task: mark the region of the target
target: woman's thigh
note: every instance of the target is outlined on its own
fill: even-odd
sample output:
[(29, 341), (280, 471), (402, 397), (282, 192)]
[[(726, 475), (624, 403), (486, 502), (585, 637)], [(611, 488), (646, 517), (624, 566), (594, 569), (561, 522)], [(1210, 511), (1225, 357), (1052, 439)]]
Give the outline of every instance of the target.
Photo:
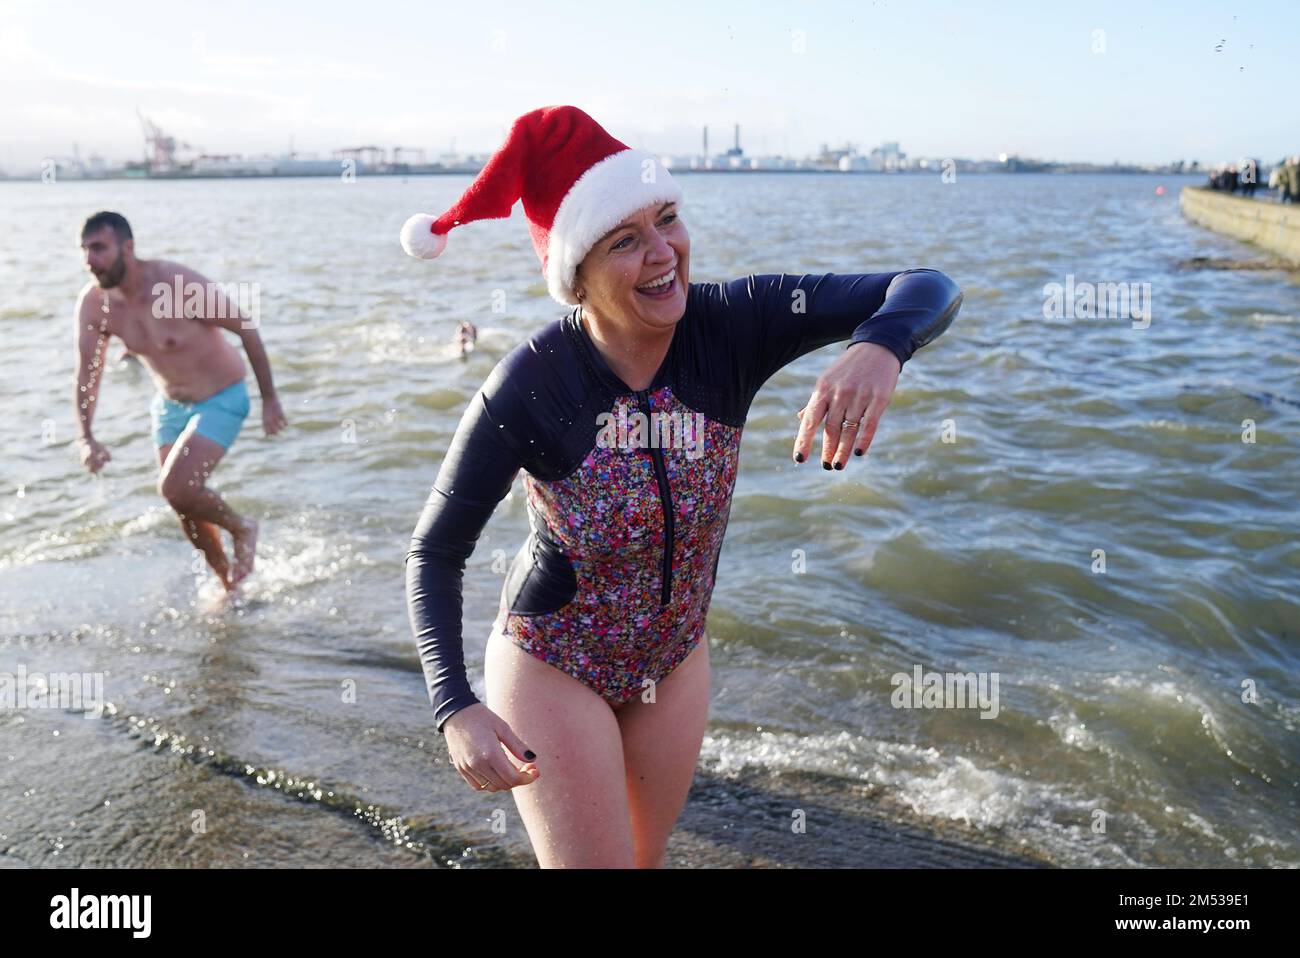
[(538, 778), (530, 784), (510, 789), (541, 867), (634, 868), (634, 851), (626, 788), (623, 749), (619, 725), (610, 706), (586, 685), (521, 649), (495, 629), (488, 641), (485, 656), (486, 706), (502, 718), (537, 756)]
[(615, 714), (621, 730), (635, 857), (638, 867), (661, 867), (669, 838), (690, 791), (708, 718), (711, 674), (707, 638), (702, 637), (694, 650), (671, 673), (656, 684), (653, 703), (636, 697)]

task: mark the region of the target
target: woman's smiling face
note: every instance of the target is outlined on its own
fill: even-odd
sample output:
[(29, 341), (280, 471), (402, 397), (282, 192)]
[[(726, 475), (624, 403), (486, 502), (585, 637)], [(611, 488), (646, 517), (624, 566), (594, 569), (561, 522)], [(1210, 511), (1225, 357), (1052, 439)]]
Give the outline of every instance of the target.
[[(655, 203), (642, 209), (609, 232), (589, 250), (575, 274), (574, 289), (581, 294), (582, 305), (598, 317), (607, 318), (625, 328), (638, 325), (660, 330), (673, 327), (685, 312), (689, 265), (690, 238), (675, 203)], [(646, 289), (647, 285), (665, 278), (670, 280), (665, 284)]]

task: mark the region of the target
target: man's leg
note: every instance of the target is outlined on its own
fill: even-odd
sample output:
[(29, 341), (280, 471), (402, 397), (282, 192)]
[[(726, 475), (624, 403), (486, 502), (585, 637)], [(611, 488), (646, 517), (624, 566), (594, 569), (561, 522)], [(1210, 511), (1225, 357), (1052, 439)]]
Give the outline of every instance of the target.
[[(188, 540), (203, 554), (207, 562), (227, 590), (231, 587), (229, 580), (229, 563), (221, 540), (219, 527), (210, 522), (189, 518), (178, 514), (181, 527)], [(170, 443), (158, 447), (159, 467), (164, 465), (174, 444)], [(162, 475), (160, 470), (160, 489)]]
[(214, 524), (229, 531), (233, 540), (234, 566), (226, 580), (228, 588), (232, 588), (252, 571), (256, 543), (257, 523), (239, 516), (218, 494), (206, 487), (206, 483), (226, 449), (219, 443), (188, 428), (177, 440), (163, 464), (159, 481), (159, 492), (185, 521)]

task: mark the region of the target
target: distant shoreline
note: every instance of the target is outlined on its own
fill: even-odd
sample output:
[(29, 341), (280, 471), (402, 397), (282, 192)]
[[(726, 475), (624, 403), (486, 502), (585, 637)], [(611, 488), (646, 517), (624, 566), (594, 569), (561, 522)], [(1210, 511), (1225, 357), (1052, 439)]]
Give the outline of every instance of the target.
[[(126, 181), (149, 182), (218, 180), (319, 179), (339, 178), (341, 174), (336, 171), (317, 173), (184, 174), (149, 176), (134, 175), (72, 176), (59, 177), (55, 182), (117, 182)], [(715, 175), (745, 175), (784, 174), (889, 177), (921, 177), (943, 175), (941, 169), (898, 171), (760, 168), (756, 169), (713, 169), (679, 168), (669, 170), (674, 177), (690, 174)], [(1150, 170), (1122, 167), (1099, 167), (1075, 169), (1009, 170), (956, 170), (960, 175), (999, 176), (1126, 175), (1207, 177), (1208, 171), (1182, 171)], [(377, 172), (357, 173), (355, 179), (440, 176), (477, 176), (478, 170), (448, 170), (439, 171)], [(41, 183), (43, 178), (38, 174), (27, 177), (0, 176), (0, 183)]]

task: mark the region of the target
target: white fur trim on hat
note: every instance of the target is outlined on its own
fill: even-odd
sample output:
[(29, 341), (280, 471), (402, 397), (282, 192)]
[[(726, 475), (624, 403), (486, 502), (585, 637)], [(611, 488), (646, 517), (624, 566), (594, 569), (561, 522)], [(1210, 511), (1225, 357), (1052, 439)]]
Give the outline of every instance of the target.
[(445, 249), (448, 235), (432, 233), (430, 228), (435, 221), (435, 217), (427, 214), (415, 214), (406, 220), (402, 228), (400, 236), (401, 245), (407, 254), (417, 258), (428, 259), (435, 258)]
[(682, 202), (681, 189), (655, 154), (640, 150), (628, 149), (611, 155), (590, 167), (574, 183), (558, 208), (548, 237), (546, 278), (550, 296), (563, 305), (578, 305), (572, 286), (576, 269), (596, 242), (629, 215), (655, 203)]

